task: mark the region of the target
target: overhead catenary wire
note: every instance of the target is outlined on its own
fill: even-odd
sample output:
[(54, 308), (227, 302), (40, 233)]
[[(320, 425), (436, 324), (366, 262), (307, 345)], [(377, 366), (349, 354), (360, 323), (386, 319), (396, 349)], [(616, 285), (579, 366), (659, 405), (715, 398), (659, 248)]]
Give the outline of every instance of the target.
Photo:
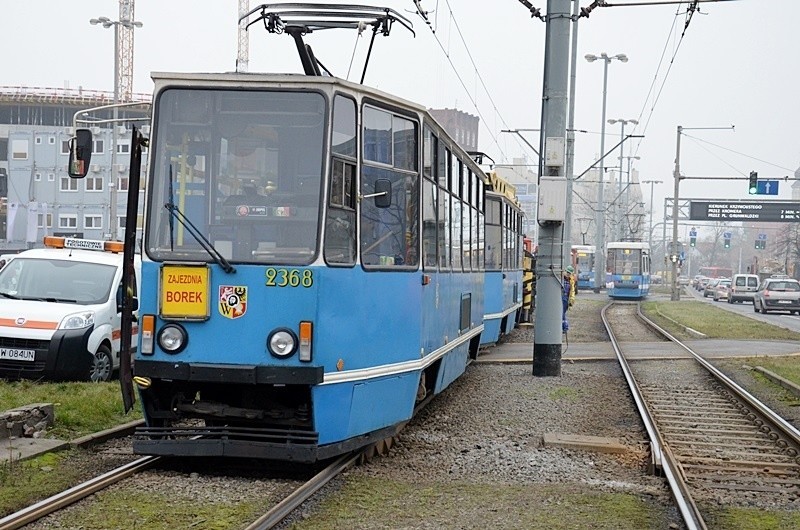
[[(437, 0), (437, 7), (435, 11), (437, 17), (435, 25), (427, 24), (434, 38), (443, 53), (481, 120), (481, 124), (493, 140), (492, 146), (497, 148), (505, 159), (510, 159), (503, 150), (497, 137), (488, 126), (488, 121), (482, 112), (461, 74), (456, 67), (452, 59), (449, 49), (449, 42), (452, 31), (448, 31), (448, 47), (444, 45), (437, 34), (439, 5)], [(500, 112), (477, 66), (454, 14), (449, 0), (444, 0), (449, 14), (449, 23), (453, 26), (463, 45), (474, 70), (475, 74), (488, 98), (496, 115), (500, 120), (504, 127), (510, 129), (506, 121)], [(412, 0), (419, 16), (427, 21), (427, 11), (422, 11), (421, 1)], [(517, 139), (517, 145), (524, 150), (524, 147)]]
[[(689, 138), (699, 143), (704, 143), (729, 152), (754, 160), (786, 171), (793, 172), (794, 170), (769, 161), (758, 158), (717, 144), (683, 133), (682, 133), (685, 138)], [(744, 172), (740, 172), (742, 175), (747, 174)]]

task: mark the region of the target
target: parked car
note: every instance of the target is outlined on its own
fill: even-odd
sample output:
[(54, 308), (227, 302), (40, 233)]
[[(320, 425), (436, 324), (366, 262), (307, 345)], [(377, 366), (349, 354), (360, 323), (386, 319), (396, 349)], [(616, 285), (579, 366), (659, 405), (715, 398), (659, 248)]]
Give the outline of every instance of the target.
[(800, 314), (800, 282), (794, 279), (785, 277), (771, 277), (763, 280), (754, 295), (753, 303), (755, 312), (760, 312), (765, 315), (768, 311), (785, 311), (796, 314)]
[(739, 302), (740, 303), (746, 301), (753, 302), (754, 295), (758, 288), (759, 282), (759, 277), (755, 274), (737, 274), (733, 276), (731, 284), (730, 293), (728, 299), (729, 303)]
[(700, 292), (702, 292), (705, 288), (708, 283), (708, 282), (712, 280), (712, 278), (706, 277), (701, 277), (700, 279), (699, 277), (697, 284), (695, 285), (695, 289)]
[(711, 278), (705, 285), (702, 291), (704, 298), (711, 296), (713, 296), (714, 290), (717, 284), (720, 280), (720, 278)]
[(728, 300), (730, 289), (731, 284), (732, 280), (728, 279), (721, 279), (716, 285), (714, 290), (713, 297), (713, 301)]

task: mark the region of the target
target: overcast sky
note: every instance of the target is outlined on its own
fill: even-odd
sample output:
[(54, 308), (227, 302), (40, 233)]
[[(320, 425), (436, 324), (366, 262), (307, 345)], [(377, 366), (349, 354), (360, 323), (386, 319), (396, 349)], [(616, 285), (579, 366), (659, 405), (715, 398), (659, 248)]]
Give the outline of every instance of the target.
[[(633, 163), (644, 180), (663, 180), (655, 188), (656, 213), (663, 207), (664, 196), (672, 196), (677, 129), (728, 127), (735, 124), (735, 130), (686, 130), (681, 141), (681, 173), (691, 177), (736, 176), (743, 179), (754, 169), (762, 178), (792, 176), (800, 164), (800, 72), (798, 56), (800, 0), (743, 0), (700, 4), (683, 36), (687, 5), (598, 8), (579, 22), (576, 111), (575, 127), (588, 132), (576, 134), (576, 173), (591, 165), (599, 154), (603, 92), (603, 62), (587, 63), (585, 54), (627, 54), (628, 63), (613, 62), (608, 66), (607, 119), (638, 119), (639, 126), (626, 125), (626, 133), (646, 135), (627, 146), (625, 156), (640, 156)], [(430, 12), (431, 28), (415, 14), (412, 0), (361, 1), (357, 3), (392, 7), (412, 19), (417, 37), (395, 24), (391, 36), (377, 38), (365, 83), (429, 107), (453, 107), (481, 117), (480, 148), (501, 163), (526, 154), (533, 165), (535, 155), (515, 135), (499, 132), (503, 129), (538, 129), (540, 121), (545, 23), (533, 18), (519, 0), (421, 0), (421, 5)], [(103, 16), (118, 19), (118, 3), (113, 0), (4, 0), (0, 25), (3, 71), (1, 85), (113, 90), (113, 30), (90, 25), (88, 19)], [(237, 0), (135, 0), (135, 19), (144, 25), (135, 31), (134, 92), (149, 93), (152, 89), (150, 71), (234, 71), (237, 51)], [(321, 61), (338, 76), (346, 77), (355, 50), (350, 79), (358, 81), (369, 38), (351, 31), (335, 30), (312, 34), (307, 39)], [(255, 25), (250, 32), (250, 71), (301, 71), (290, 37), (270, 34)], [(682, 181), (681, 198), (748, 198), (745, 180)], [(606, 126), (606, 147), (615, 146), (622, 129), (619, 124)], [(789, 199), (791, 181), (780, 184), (780, 198)], [(523, 133), (531, 144), (538, 145), (537, 132)], [(545, 13), (547, 0), (530, 0)], [(633, 0), (613, 0), (613, 4), (629, 3)], [(459, 80), (450, 62), (460, 71)]]

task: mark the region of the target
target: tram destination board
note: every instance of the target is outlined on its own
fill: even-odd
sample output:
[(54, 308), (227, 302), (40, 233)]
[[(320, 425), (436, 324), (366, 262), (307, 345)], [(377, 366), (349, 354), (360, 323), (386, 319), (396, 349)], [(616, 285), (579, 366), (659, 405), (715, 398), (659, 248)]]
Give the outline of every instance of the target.
[(785, 201), (728, 201), (690, 200), (690, 220), (746, 221), (779, 222), (793, 222), (800, 221), (800, 203)]

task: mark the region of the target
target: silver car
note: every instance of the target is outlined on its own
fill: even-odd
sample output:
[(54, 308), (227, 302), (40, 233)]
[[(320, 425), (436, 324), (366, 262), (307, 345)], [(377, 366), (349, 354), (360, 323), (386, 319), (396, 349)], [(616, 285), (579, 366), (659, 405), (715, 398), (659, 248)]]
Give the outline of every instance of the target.
[(763, 280), (755, 293), (753, 302), (754, 306), (754, 311), (765, 314), (769, 311), (784, 311), (796, 314), (800, 314), (800, 282), (794, 279), (785, 277), (779, 278), (771, 277)]

